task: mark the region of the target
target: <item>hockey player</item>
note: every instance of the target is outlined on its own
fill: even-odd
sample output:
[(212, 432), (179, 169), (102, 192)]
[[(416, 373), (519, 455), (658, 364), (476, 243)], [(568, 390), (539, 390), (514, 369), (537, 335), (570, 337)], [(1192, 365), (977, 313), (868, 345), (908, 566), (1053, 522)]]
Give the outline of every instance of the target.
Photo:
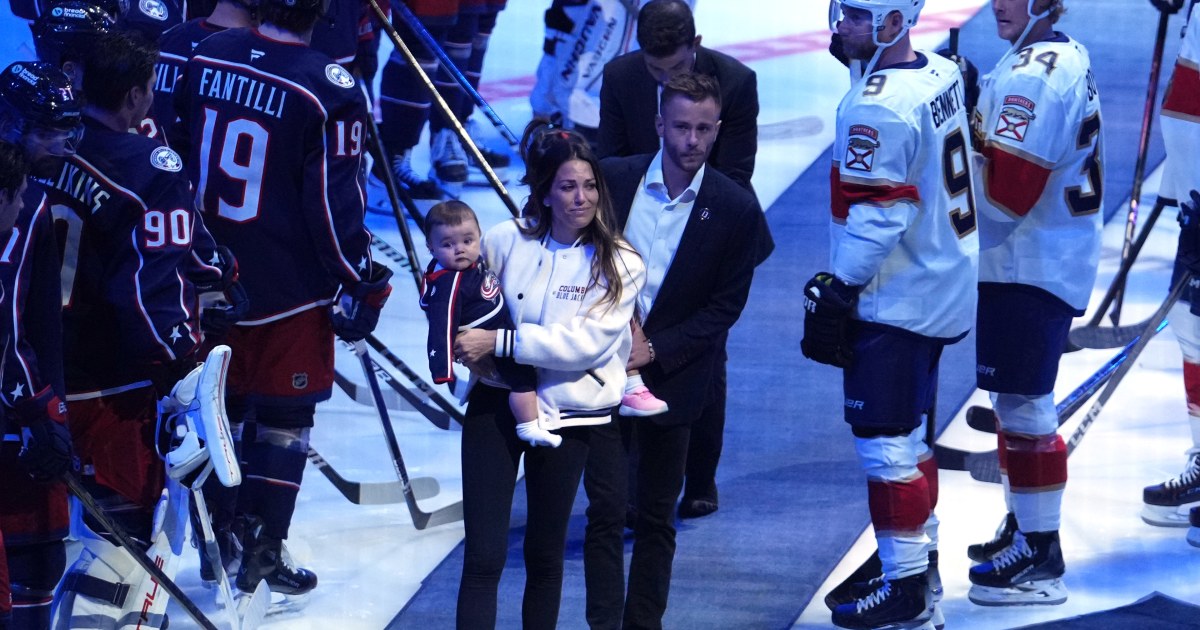
[(1102, 224), (1102, 128), (1099, 96), (1085, 47), (1052, 27), (1065, 10), (1061, 0), (995, 0), (992, 5), (1000, 36), (1013, 46), (984, 79), (973, 125), (983, 159), (978, 180), (981, 241), (976, 382), (990, 393), (999, 424), (998, 443), (1010, 515), (996, 540), (968, 548), (968, 555), (981, 564), (970, 568), (970, 600), (983, 605), (1060, 604), (1068, 597), (1061, 578), (1065, 570), (1059, 540), (1062, 494), (1067, 480), (1066, 447), (1058, 433), (1053, 388), (1071, 320), (1084, 313), (1096, 275)]
[[(1189, 201), (1192, 191), (1200, 190), (1200, 173), (1194, 165), (1200, 157), (1200, 17), (1200, 5), (1190, 1), (1182, 44), (1160, 114), (1166, 158), (1159, 193), (1159, 203), (1174, 205)], [(1194, 531), (1200, 524), (1200, 302), (1196, 290), (1200, 285), (1200, 280), (1193, 278), (1192, 283), (1168, 315), (1183, 354), (1183, 376), (1192, 441), (1183, 473), (1170, 480), (1144, 489), (1142, 518), (1149, 524), (1172, 527), (1188, 526), (1187, 506), (1191, 505), (1191, 522)], [(1189, 264), (1200, 267), (1195, 255), (1185, 257), (1185, 235), (1182, 231), (1172, 283), (1172, 287)], [(1184, 5), (1183, 0), (1154, 0), (1153, 4), (1160, 10), (1175, 13)]]
[(832, 210), (831, 271), (818, 273), (804, 288), (806, 315), (802, 349), (806, 357), (844, 369), (845, 419), (851, 426), (858, 456), (866, 474), (869, 503), (883, 576), (858, 592), (859, 599), (835, 606), (832, 615), (834, 625), (851, 628), (933, 628), (934, 608), (929, 557), (936, 545), (937, 470), (922, 427), (935, 396), (941, 349), (967, 335), (974, 313), (978, 243), (970, 171), (963, 79), (956, 64), (937, 55), (913, 50), (909, 35), (923, 5), (923, 0), (834, 0), (831, 17), (849, 58), (866, 66), (839, 105), (831, 182)]
[[(29, 179), (18, 201), (24, 206), (2, 238), (7, 255), (0, 257), (0, 287), (4, 295), (2, 336), (7, 340), (0, 389), (8, 424), (0, 450), (0, 478), (4, 479), (4, 491), (0, 493), (0, 531), (4, 531), (8, 579), (12, 582), (13, 624), (16, 628), (48, 628), (52, 593), (66, 566), (65, 537), (69, 526), (65, 485), (50, 481), (74, 465), (70, 435), (65, 424), (59, 260), (50, 217), (50, 208), (40, 183)], [(66, 158), (73, 154), (80, 135), (80, 102), (63, 72), (48, 63), (15, 63), (0, 74), (0, 137), (20, 147), (31, 176), (46, 177), (58, 172)]]
[[(245, 478), (238, 497), (218, 498), (216, 528), (230, 529), (235, 502), (261, 527), (250, 527), (243, 538), (244, 557), (235, 582), (240, 590), (249, 592), (264, 578), (271, 590), (295, 596), (310, 591), (318, 583), (314, 572), (292, 566), (282, 546), (287, 537), (306, 461), (307, 442), (317, 403), (332, 396), (334, 332), (348, 340), (360, 340), (374, 328), (390, 290), (388, 269), (371, 261), (368, 234), (363, 225), (365, 195), (361, 173), (367, 111), (365, 99), (353, 76), (329, 57), (307, 47), (314, 25), (327, 7), (319, 0), (270, 0), (259, 5), (262, 25), (254, 29), (235, 29), (212, 35), (199, 44), (175, 91), (185, 152), (198, 203), (213, 234), (237, 256), (242, 282), (251, 300), (248, 317), (230, 330), (225, 342), (233, 348), (228, 404), (232, 424), (254, 421), (253, 438), (248, 429), (242, 449)], [(333, 302), (340, 301), (340, 314), (330, 313)]]
[(139, 127), (140, 133), (170, 144), (177, 119), (173, 95), (176, 84), (187, 62), (192, 56), (199, 43), (210, 35), (231, 28), (245, 28), (257, 25), (257, 0), (219, 0), (209, 16), (192, 19), (163, 33), (159, 40), (159, 59), (156, 69), (155, 96), (150, 115)]
[(49, 10), (42, 14), (31, 26), (38, 59), (60, 68), (69, 78), (73, 87), (78, 92), (82, 90), (85, 61), (99, 36), (115, 29), (114, 18), (98, 5), (84, 0), (66, 0), (50, 4)]

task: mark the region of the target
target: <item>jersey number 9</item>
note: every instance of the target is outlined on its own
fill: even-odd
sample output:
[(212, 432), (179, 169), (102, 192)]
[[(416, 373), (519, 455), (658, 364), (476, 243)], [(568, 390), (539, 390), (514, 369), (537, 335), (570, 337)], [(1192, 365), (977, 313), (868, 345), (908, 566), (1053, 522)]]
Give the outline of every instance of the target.
[(951, 223), (959, 238), (965, 237), (976, 229), (976, 218), (968, 152), (965, 137), (960, 127), (946, 137), (943, 146), (942, 164), (943, 168), (943, 181), (948, 194), (952, 200), (965, 194), (965, 213), (962, 207), (957, 207), (949, 212)]

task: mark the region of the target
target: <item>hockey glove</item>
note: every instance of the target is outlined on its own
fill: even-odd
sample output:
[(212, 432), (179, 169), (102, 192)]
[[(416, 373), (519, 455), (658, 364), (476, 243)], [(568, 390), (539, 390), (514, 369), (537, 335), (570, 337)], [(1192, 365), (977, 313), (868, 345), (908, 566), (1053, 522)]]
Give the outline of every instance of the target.
[(22, 406), (31, 409), (36, 407), (39, 411), (21, 432), (23, 445), (18, 457), (20, 463), (34, 480), (48, 481), (70, 470), (76, 470), (78, 463), (73, 451), (71, 437), (65, 424), (66, 408), (65, 403), (47, 387)]
[(238, 264), (236, 258), (226, 246), (217, 246), (214, 251), (216, 258), (205, 262), (220, 270), (220, 278), (213, 278), (207, 275), (205, 280), (194, 282), (196, 293), (221, 292), (225, 291), (238, 280)]
[(223, 337), (232, 325), (244, 319), (249, 312), (250, 302), (245, 290), (240, 282), (234, 281), (220, 294), (210, 294), (218, 297), (214, 300), (207, 300), (205, 295), (201, 297), (202, 303), (200, 324), (203, 331), (207, 336)]
[(850, 367), (855, 359), (848, 336), (848, 324), (854, 311), (860, 288), (847, 285), (828, 272), (820, 272), (807, 283), (804, 290), (805, 321), (801, 349), (804, 356), (818, 362), (843, 368)]
[(1185, 0), (1150, 0), (1151, 4), (1160, 11), (1169, 15), (1179, 12), (1185, 3)]
[(344, 287), (338, 303), (339, 308), (335, 309), (332, 316), (332, 323), (335, 333), (344, 340), (354, 342), (362, 340), (374, 330), (377, 325), (381, 311), (391, 292), (391, 287), (388, 281), (393, 275), (391, 270), (382, 264), (372, 262), (370, 273), (361, 283), (348, 287)]

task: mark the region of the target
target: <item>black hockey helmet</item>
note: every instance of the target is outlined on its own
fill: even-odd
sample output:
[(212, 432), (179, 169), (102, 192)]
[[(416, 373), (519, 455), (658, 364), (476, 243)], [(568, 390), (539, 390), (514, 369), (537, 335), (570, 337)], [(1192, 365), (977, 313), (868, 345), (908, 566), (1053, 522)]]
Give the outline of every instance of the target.
[[(313, 20), (327, 14), (330, 4), (330, 0), (259, 0), (260, 13), (265, 21), (273, 22), (279, 25), (287, 27), (291, 30), (303, 31), (302, 25), (309, 19)], [(289, 14), (295, 17), (284, 18)]]
[(81, 0), (62, 0), (51, 4), (47, 9), (31, 26), (37, 54), (41, 61), (59, 66), (68, 61), (82, 61), (87, 57), (99, 36), (114, 29), (116, 25), (114, 17), (97, 4)]
[(118, 29), (125, 31), (132, 32), (153, 43), (157, 42), (162, 33), (184, 21), (183, 8), (180, 3), (175, 0), (129, 0), (128, 5), (122, 12), (118, 20)]
[(68, 78), (57, 66), (42, 62), (16, 62), (8, 66), (0, 75), (0, 139), (19, 144), (22, 136), (33, 128), (40, 128), (67, 132), (66, 141), (72, 147), (82, 135), (81, 111), (82, 103), (72, 88)]

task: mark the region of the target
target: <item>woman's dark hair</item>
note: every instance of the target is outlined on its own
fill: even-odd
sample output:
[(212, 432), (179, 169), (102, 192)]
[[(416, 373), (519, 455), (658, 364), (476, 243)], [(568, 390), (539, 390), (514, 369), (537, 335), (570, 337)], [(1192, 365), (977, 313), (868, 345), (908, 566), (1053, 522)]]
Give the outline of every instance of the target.
[(581, 241), (594, 247), (596, 254), (592, 262), (592, 285), (603, 284), (605, 291), (600, 303), (606, 303), (611, 307), (620, 301), (622, 290), (621, 274), (617, 267), (618, 248), (636, 253), (620, 236), (616, 230), (611, 197), (601, 171), (599, 162), (586, 140), (575, 132), (534, 120), (525, 128), (520, 145), (526, 171), (521, 182), (529, 187), (530, 193), (521, 213), (529, 221), (520, 227), (523, 234), (541, 239), (550, 232), (552, 221), (551, 208), (545, 203), (560, 167), (571, 160), (579, 160), (589, 164), (596, 182), (598, 196), (595, 218), (584, 228)]

